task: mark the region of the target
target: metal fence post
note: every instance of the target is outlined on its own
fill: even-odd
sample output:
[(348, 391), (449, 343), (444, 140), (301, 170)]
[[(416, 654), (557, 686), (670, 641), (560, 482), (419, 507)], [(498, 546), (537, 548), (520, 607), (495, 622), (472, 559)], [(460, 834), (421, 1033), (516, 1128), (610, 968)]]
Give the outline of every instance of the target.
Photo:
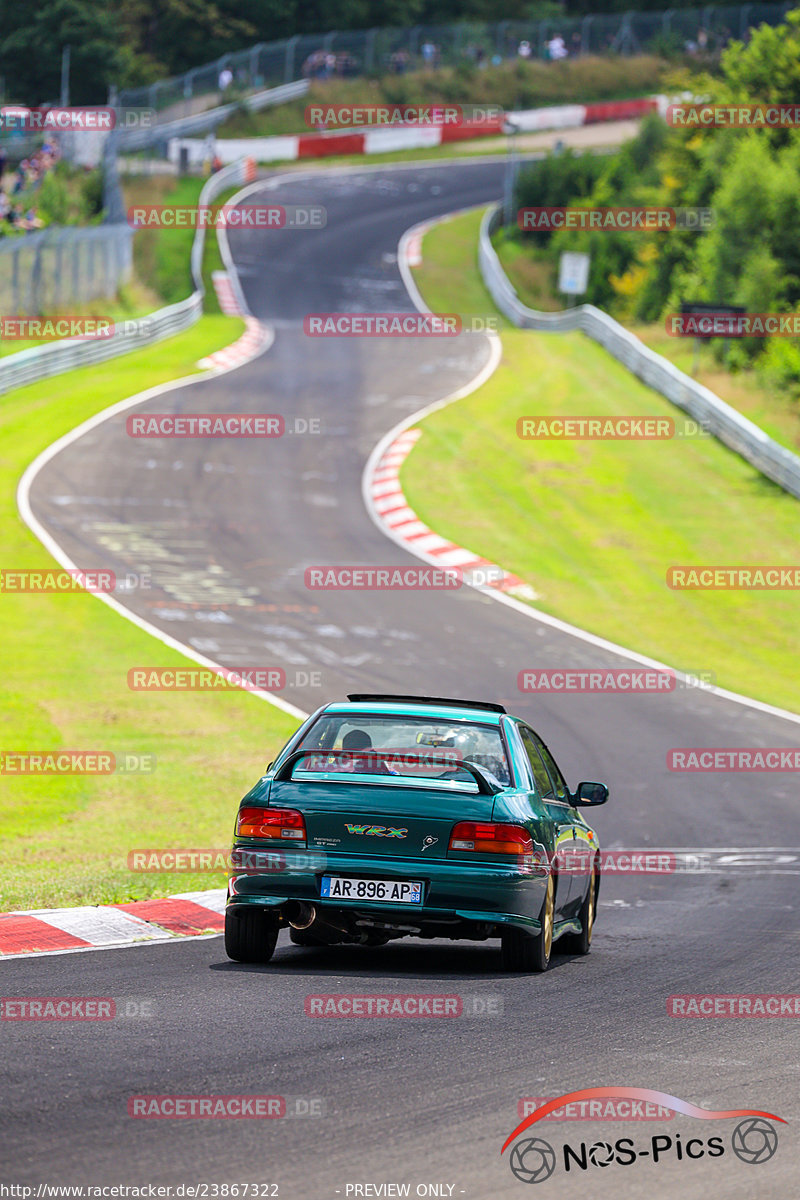
[(292, 82), (295, 70), (294, 59), (296, 47), (299, 41), (299, 35), (296, 35), (289, 39), (286, 46), (286, 54), (285, 63), (284, 82), (288, 83)]
[(63, 259), (63, 237), (59, 236), (56, 241), (55, 268), (54, 293), (54, 303), (56, 308), (60, 308), (62, 301), (62, 281)]
[(72, 293), (73, 299), (77, 298), (79, 294), (80, 276), (80, 260), (81, 238), (75, 238), (72, 243)]
[(364, 71), (369, 74), (374, 70), (375, 64), (375, 44), (377, 29), (373, 28), (366, 32), (364, 47)]
[(12, 308), (15, 315), (20, 315), (19, 283), (19, 251), (16, 245), (12, 251)]

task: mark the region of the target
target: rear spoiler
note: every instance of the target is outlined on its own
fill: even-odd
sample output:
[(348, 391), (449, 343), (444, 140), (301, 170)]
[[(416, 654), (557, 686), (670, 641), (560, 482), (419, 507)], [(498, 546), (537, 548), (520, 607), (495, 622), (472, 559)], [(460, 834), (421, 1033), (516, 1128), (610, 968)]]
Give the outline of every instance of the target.
[[(337, 751), (321, 749), (296, 750), (288, 755), (273, 776), (273, 782), (283, 782), (293, 780), (293, 771), (298, 762), (305, 757), (314, 757), (323, 755), (334, 756), (342, 754), (355, 755), (366, 758), (370, 756), (369, 749), (354, 751)], [(477, 785), (479, 794), (494, 796), (501, 790), (477, 766), (465, 761), (460, 761), (457, 768), (467, 771), (474, 779)], [(419, 754), (420, 761), (435, 762), (437, 756), (428, 754)], [(452, 759), (442, 755), (441, 764), (445, 767), (453, 767)], [(424, 787), (424, 782), (415, 777), (415, 787)], [(404, 757), (409, 758), (408, 753), (404, 751)], [(386, 757), (378, 754), (374, 757)]]

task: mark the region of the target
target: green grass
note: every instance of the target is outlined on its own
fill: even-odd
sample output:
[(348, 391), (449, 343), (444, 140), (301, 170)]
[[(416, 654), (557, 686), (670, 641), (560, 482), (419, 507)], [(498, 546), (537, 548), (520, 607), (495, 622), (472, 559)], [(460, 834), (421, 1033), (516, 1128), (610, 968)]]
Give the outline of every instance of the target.
[[(682, 413), (637, 380), (596, 344), (580, 334), (541, 334), (504, 327), (502, 364), (481, 390), (422, 421), (424, 434), (403, 466), (402, 483), (411, 506), (437, 533), (482, 554), (520, 576), (537, 592), (535, 607), (685, 671), (714, 671), (718, 685), (800, 712), (796, 652), (800, 599), (794, 592), (694, 592), (669, 590), (664, 579), (670, 564), (797, 564), (799, 503), (708, 436), (656, 442), (522, 441), (516, 435), (517, 418), (534, 414), (570, 415), (649, 414), (683, 420)], [(476, 249), (480, 213), (469, 213), (434, 228), (423, 240), (423, 263), (415, 276), (428, 305), (437, 311), (490, 313), (490, 303), (477, 276)]]
[[(0, 777), (0, 909), (11, 909), (120, 901), (224, 885), (224, 875), (130, 874), (125, 865), (129, 849), (157, 847), (214, 848), (229, 844), (235, 806), (297, 722), (248, 693), (135, 693), (126, 688), (129, 667), (186, 665), (187, 659), (157, 642), (89, 595), (16, 595), (0, 594), (4, 649), (0, 717), (3, 729), (2, 750), (97, 749), (157, 756), (153, 774), (58, 777)], [(41, 450), (95, 412), (144, 388), (194, 372), (196, 360), (232, 342), (243, 327), (239, 319), (208, 315), (190, 331), (142, 351), (8, 393), (0, 403), (0, 528), (4, 568), (48, 568), (53, 560), (18, 518), (15, 489), (23, 469)]]
[[(193, 289), (190, 265), (190, 256), (195, 232), (191, 227), (166, 228), (139, 229), (134, 240), (134, 267), (136, 276), (158, 296), (163, 304), (175, 303), (187, 297)], [(195, 177), (176, 179), (172, 176), (134, 176), (123, 180), (123, 192), (126, 209), (139, 204), (155, 205), (196, 206), (206, 180)], [(205, 237), (203, 267), (207, 279), (205, 309), (209, 314), (220, 311), (214, 290), (210, 283), (210, 271), (223, 268), (217, 240), (212, 230), (208, 230)], [(234, 186), (214, 200), (214, 205), (222, 205), (241, 188)]]
[[(630, 323), (622, 319), (622, 323), (647, 345), (765, 430), (769, 436), (796, 453), (800, 453), (800, 406), (790, 397), (767, 388), (753, 368), (732, 372), (718, 361), (709, 343), (698, 344), (695, 338), (678, 338), (667, 334), (663, 323), (643, 325)], [(522, 302), (532, 308), (544, 311), (558, 310), (564, 308), (564, 297), (557, 293), (557, 271), (545, 252), (524, 246), (515, 236), (507, 237), (495, 235), (493, 244), (503, 267)]]
[[(113, 300), (99, 300), (49, 312), (47, 316), (100, 316), (116, 322), (143, 317), (160, 307), (183, 300), (190, 295), (194, 287), (189, 264), (194, 231), (190, 229), (165, 229), (141, 230), (134, 237), (134, 279), (121, 289)], [(172, 203), (180, 205), (197, 203), (204, 180), (185, 179), (176, 184), (173, 176), (135, 179), (132, 186), (126, 186), (126, 203)], [(203, 271), (206, 287), (204, 309), (207, 314), (219, 314), (221, 310), (211, 279), (211, 270), (224, 269), (216, 236), (209, 230), (204, 242)], [(0, 357), (41, 346), (42, 340), (0, 340)], [(231, 188), (214, 203), (224, 204), (239, 188)]]
[[(464, 64), (457, 68), (444, 67), (436, 71), (420, 70), (401, 75), (386, 74), (376, 79), (361, 77), (352, 79), (312, 80), (309, 92), (303, 98), (253, 113), (241, 106), (217, 131), (217, 137), (256, 137), (310, 132), (305, 120), (306, 106), (390, 104), (421, 105), (439, 103), (499, 107), (510, 110), (561, 104), (629, 98), (652, 94), (676, 66), (659, 57), (645, 54), (626, 58), (585, 56), (557, 62), (512, 60), (478, 70)], [(689, 59), (685, 65), (690, 71), (697, 64)]]

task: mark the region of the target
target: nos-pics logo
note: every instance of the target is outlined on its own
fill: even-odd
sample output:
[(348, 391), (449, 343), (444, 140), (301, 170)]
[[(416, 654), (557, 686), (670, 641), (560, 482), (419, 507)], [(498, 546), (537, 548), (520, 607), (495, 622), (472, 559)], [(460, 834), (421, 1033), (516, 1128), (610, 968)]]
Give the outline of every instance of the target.
[(520, 1137), (535, 1123), (566, 1104), (579, 1101), (609, 1098), (624, 1098), (658, 1104), (677, 1113), (703, 1120), (717, 1120), (741, 1118), (730, 1136), (730, 1151), (748, 1166), (769, 1161), (777, 1151), (778, 1135), (772, 1121), (785, 1123), (784, 1119), (772, 1113), (752, 1109), (706, 1110), (669, 1094), (650, 1089), (630, 1087), (599, 1087), (580, 1090), (551, 1099), (524, 1119), (509, 1136), (501, 1150), (501, 1155), (514, 1143), (509, 1159), (510, 1171), (522, 1182), (529, 1184), (542, 1182), (554, 1175), (561, 1157), (564, 1172), (582, 1171), (614, 1165), (630, 1166), (642, 1159), (657, 1163), (666, 1158), (687, 1162), (720, 1157), (727, 1153), (724, 1136), (681, 1138), (680, 1133), (656, 1134), (638, 1144), (630, 1137), (570, 1145), (565, 1143), (558, 1152), (547, 1140), (537, 1136)]

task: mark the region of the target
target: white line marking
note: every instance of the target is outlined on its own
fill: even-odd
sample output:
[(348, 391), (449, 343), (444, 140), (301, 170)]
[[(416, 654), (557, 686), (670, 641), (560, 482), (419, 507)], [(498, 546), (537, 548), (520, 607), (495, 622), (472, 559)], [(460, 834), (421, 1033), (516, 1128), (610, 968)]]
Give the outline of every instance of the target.
[[(435, 563), (436, 559), (420, 552), (386, 526), (374, 504), (371, 493), (373, 473), (387, 450), (392, 444), (425, 417), (478, 390), (491, 376), (501, 360), (502, 344), (498, 334), (486, 333), (490, 346), (490, 356), (487, 363), (470, 382), (439, 401), (428, 404), (399, 422), (389, 430), (373, 449), (362, 475), (362, 496), (366, 509), (374, 523), (384, 534), (400, 546), (424, 561)], [(595, 647), (618, 655), (628, 660), (653, 668), (673, 670), (679, 679), (685, 680), (689, 677), (683, 672), (556, 618), (497, 589), (464, 579), (468, 585), (523, 615)], [(704, 693), (800, 725), (800, 715), (725, 689), (710, 686), (702, 688)], [(407, 246), (410, 239), (421, 226), (413, 226), (402, 235), (398, 247), (398, 266), (412, 301), (420, 312), (430, 312), (417, 287), (408, 264)], [(486, 205), (477, 205), (440, 217), (440, 222)], [(437, 222), (426, 221), (422, 225), (429, 226)]]

